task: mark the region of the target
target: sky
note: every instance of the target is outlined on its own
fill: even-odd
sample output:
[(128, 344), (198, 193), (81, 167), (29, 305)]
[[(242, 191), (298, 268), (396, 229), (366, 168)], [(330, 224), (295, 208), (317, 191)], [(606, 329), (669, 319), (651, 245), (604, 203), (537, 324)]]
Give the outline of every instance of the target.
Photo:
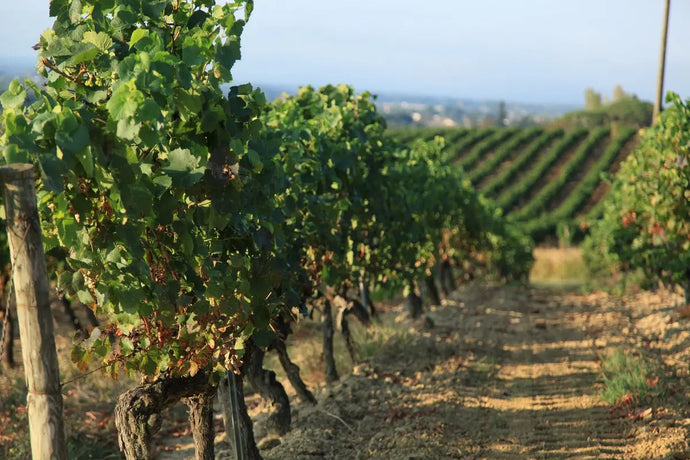
[[(255, 9), (242, 38), (242, 59), (232, 71), (237, 82), (294, 87), (305, 84), (350, 83), (359, 91), (369, 90), (375, 93), (439, 96), (530, 103), (583, 104), (585, 88), (590, 87), (608, 96), (618, 83), (628, 92), (650, 101), (654, 99), (663, 13), (663, 0), (430, 0), (423, 2), (417, 0), (256, 0)], [(53, 25), (48, 13), (48, 0), (0, 0), (0, 67), (19, 62), (33, 65), (36, 54), (31, 48), (43, 30)], [(690, 31), (685, 23), (690, 16), (690, 0), (674, 0), (671, 4), (665, 88), (680, 93), (683, 98), (690, 98)]]

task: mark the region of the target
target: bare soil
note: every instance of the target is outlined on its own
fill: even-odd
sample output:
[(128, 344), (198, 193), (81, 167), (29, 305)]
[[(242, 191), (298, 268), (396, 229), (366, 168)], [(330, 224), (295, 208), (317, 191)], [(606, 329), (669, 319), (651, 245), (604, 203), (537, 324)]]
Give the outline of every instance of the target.
[[(258, 441), (265, 459), (595, 459), (607, 458), (664, 459), (690, 458), (687, 436), (690, 425), (690, 393), (687, 382), (690, 336), (686, 311), (676, 307), (680, 297), (670, 294), (641, 292), (620, 298), (600, 292), (584, 294), (536, 288), (474, 285), (461, 288), (440, 306), (427, 310), (422, 320), (402, 319), (400, 306), (386, 314), (399, 333), (380, 344), (372, 355), (332, 387), (321, 386), (315, 390), (319, 405), (312, 407), (293, 401), (293, 429), (281, 438), (264, 437), (262, 425), (266, 415), (258, 397), (250, 398)], [(658, 366), (657, 395), (633, 404), (623, 397), (619, 404), (608, 406), (601, 401), (601, 358), (615, 347), (640, 356)], [(176, 448), (159, 458), (189, 458), (194, 455), (189, 439), (177, 439)], [(230, 446), (218, 443), (217, 458), (233, 458)]]

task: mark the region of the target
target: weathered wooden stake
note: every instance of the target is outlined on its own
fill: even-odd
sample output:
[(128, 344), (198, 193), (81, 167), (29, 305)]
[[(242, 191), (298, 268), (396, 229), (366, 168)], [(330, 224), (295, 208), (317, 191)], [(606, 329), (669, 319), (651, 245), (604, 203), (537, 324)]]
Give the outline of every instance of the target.
[(2, 182), (9, 244), (10, 250), (23, 362), (28, 390), (27, 405), (32, 455), (33, 459), (67, 460), (67, 453), (63, 415), (63, 403), (60, 388), (59, 372), (49, 294), (49, 286), (35, 191), (33, 164), (17, 164), (0, 168), (0, 182)]

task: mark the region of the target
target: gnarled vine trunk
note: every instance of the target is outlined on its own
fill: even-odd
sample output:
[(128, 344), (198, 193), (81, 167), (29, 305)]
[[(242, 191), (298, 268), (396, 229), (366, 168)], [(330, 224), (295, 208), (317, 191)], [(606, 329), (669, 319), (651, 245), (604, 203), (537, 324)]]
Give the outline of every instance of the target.
[[(152, 441), (153, 435), (161, 429), (161, 411), (184, 398), (189, 398), (201, 395), (212, 394), (213, 390), (206, 375), (200, 373), (192, 377), (186, 377), (162, 379), (152, 383), (145, 383), (127, 391), (119, 396), (115, 409), (115, 423), (118, 430), (119, 445), (128, 460), (148, 460), (153, 458)], [(211, 440), (211, 459), (213, 451)]]
[(365, 309), (369, 311), (370, 318), (374, 319), (378, 319), (378, 313), (372, 301), (371, 300), (369, 288), (368, 284), (362, 279), (359, 283), (361, 302)]
[(448, 259), (441, 261), (440, 268), (440, 272), (441, 284), (444, 295), (447, 296), (451, 294), (456, 288), (455, 279), (453, 273), (452, 267), (449, 260)]
[(289, 320), (283, 316), (278, 316), (272, 320), (271, 325), (277, 336), (270, 348), (274, 349), (278, 355), (281, 364), (291, 384), (296, 391), (299, 398), (304, 402), (312, 404), (316, 404), (316, 400), (313, 395), (308, 389), (301, 377), (299, 367), (291, 361), (287, 349), (286, 342), (287, 338), (292, 332)]
[(341, 307), (338, 311), (336, 318), (336, 326), (345, 340), (345, 344), (351, 359), (353, 363), (357, 364), (358, 360), (352, 337), (349, 327), (349, 323), (347, 319), (348, 310), (347, 307)]
[[(242, 460), (261, 460), (261, 456), (256, 444), (253, 432), (253, 423), (248, 413), (244, 398), (242, 377), (233, 372), (229, 372), (226, 378), (222, 379), (218, 388), (218, 395), (221, 400), (222, 413), (226, 434), (226, 440), (232, 444), (236, 452), (236, 458)], [(233, 416), (233, 410), (236, 411), (236, 417)]]
[(333, 346), (334, 330), (331, 301), (327, 300), (327, 298), (324, 302), (323, 313), (323, 331), (324, 335), (323, 344), (323, 349), (326, 377), (326, 382), (330, 384), (337, 381), (339, 378), (335, 362)]
[(309, 390), (301, 377), (299, 367), (290, 360), (285, 342), (281, 339), (277, 339), (273, 345), (273, 347), (277, 353), (281, 364), (291, 384), (292, 385), (301, 401), (312, 404), (316, 404), (317, 402), (314, 396)]
[(347, 312), (352, 314), (366, 327), (371, 327), (371, 318), (368, 311), (363, 304), (356, 299), (346, 299), (347, 307)]
[(415, 292), (415, 287), (413, 281), (409, 286), (409, 291), (407, 295), (406, 299), (404, 303), (404, 308), (409, 316), (412, 318), (417, 318), (422, 315), (423, 308), (423, 304), (421, 299)]
[(242, 368), (243, 372), (247, 377), (250, 383), (270, 405), (270, 413), (266, 425), (268, 432), (282, 435), (289, 431), (291, 422), (291, 416), (289, 399), (282, 384), (276, 380), (275, 372), (263, 369), (264, 351), (250, 340), (246, 344), (243, 367)]
[(433, 275), (425, 276), (425, 286), (427, 294), (429, 298), (430, 305), (440, 305), (441, 301), (439, 293)]
[(195, 460), (214, 460), (214, 444), (215, 436), (213, 424), (213, 408), (212, 403), (216, 388), (210, 387), (212, 391), (181, 399), (189, 407), (189, 420), (194, 441), (196, 453)]
[(75, 313), (72, 307), (71, 303), (68, 298), (63, 295), (58, 299), (62, 305), (65, 313), (69, 318), (70, 322), (73, 327), (75, 331), (86, 333), (86, 328), (84, 328), (79, 319)]

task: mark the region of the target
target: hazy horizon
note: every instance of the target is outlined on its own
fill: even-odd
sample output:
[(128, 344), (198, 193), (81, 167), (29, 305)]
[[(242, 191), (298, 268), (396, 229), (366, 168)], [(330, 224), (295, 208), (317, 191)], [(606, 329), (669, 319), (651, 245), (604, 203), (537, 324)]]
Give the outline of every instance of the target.
[[(646, 100), (654, 99), (663, 9), (663, 2), (644, 0), (580, 0), (576, 2), (489, 0), (482, 2), (437, 0), (432, 7), (407, 0), (380, 0), (366, 4), (346, 0), (334, 3), (314, 0), (287, 1), (265, 0), (257, 3), (242, 39), (242, 58), (233, 69), (234, 80), (262, 86), (296, 87), (307, 84), (349, 83), (359, 91), (367, 90), (376, 94), (398, 94), (459, 99), (498, 100), (528, 104), (583, 105), (585, 88), (591, 87), (606, 97), (618, 83), (628, 92)], [(20, 5), (16, 3), (0, 5), (0, 67), (16, 62), (30, 67), (35, 61), (35, 52), (30, 48), (53, 22), (48, 16), (48, 0), (27, 0)], [(665, 89), (678, 92), (684, 99), (690, 96), (690, 49), (684, 45), (690, 41), (690, 29), (683, 27), (682, 19), (690, 16), (690, 2), (675, 2), (671, 5)]]

